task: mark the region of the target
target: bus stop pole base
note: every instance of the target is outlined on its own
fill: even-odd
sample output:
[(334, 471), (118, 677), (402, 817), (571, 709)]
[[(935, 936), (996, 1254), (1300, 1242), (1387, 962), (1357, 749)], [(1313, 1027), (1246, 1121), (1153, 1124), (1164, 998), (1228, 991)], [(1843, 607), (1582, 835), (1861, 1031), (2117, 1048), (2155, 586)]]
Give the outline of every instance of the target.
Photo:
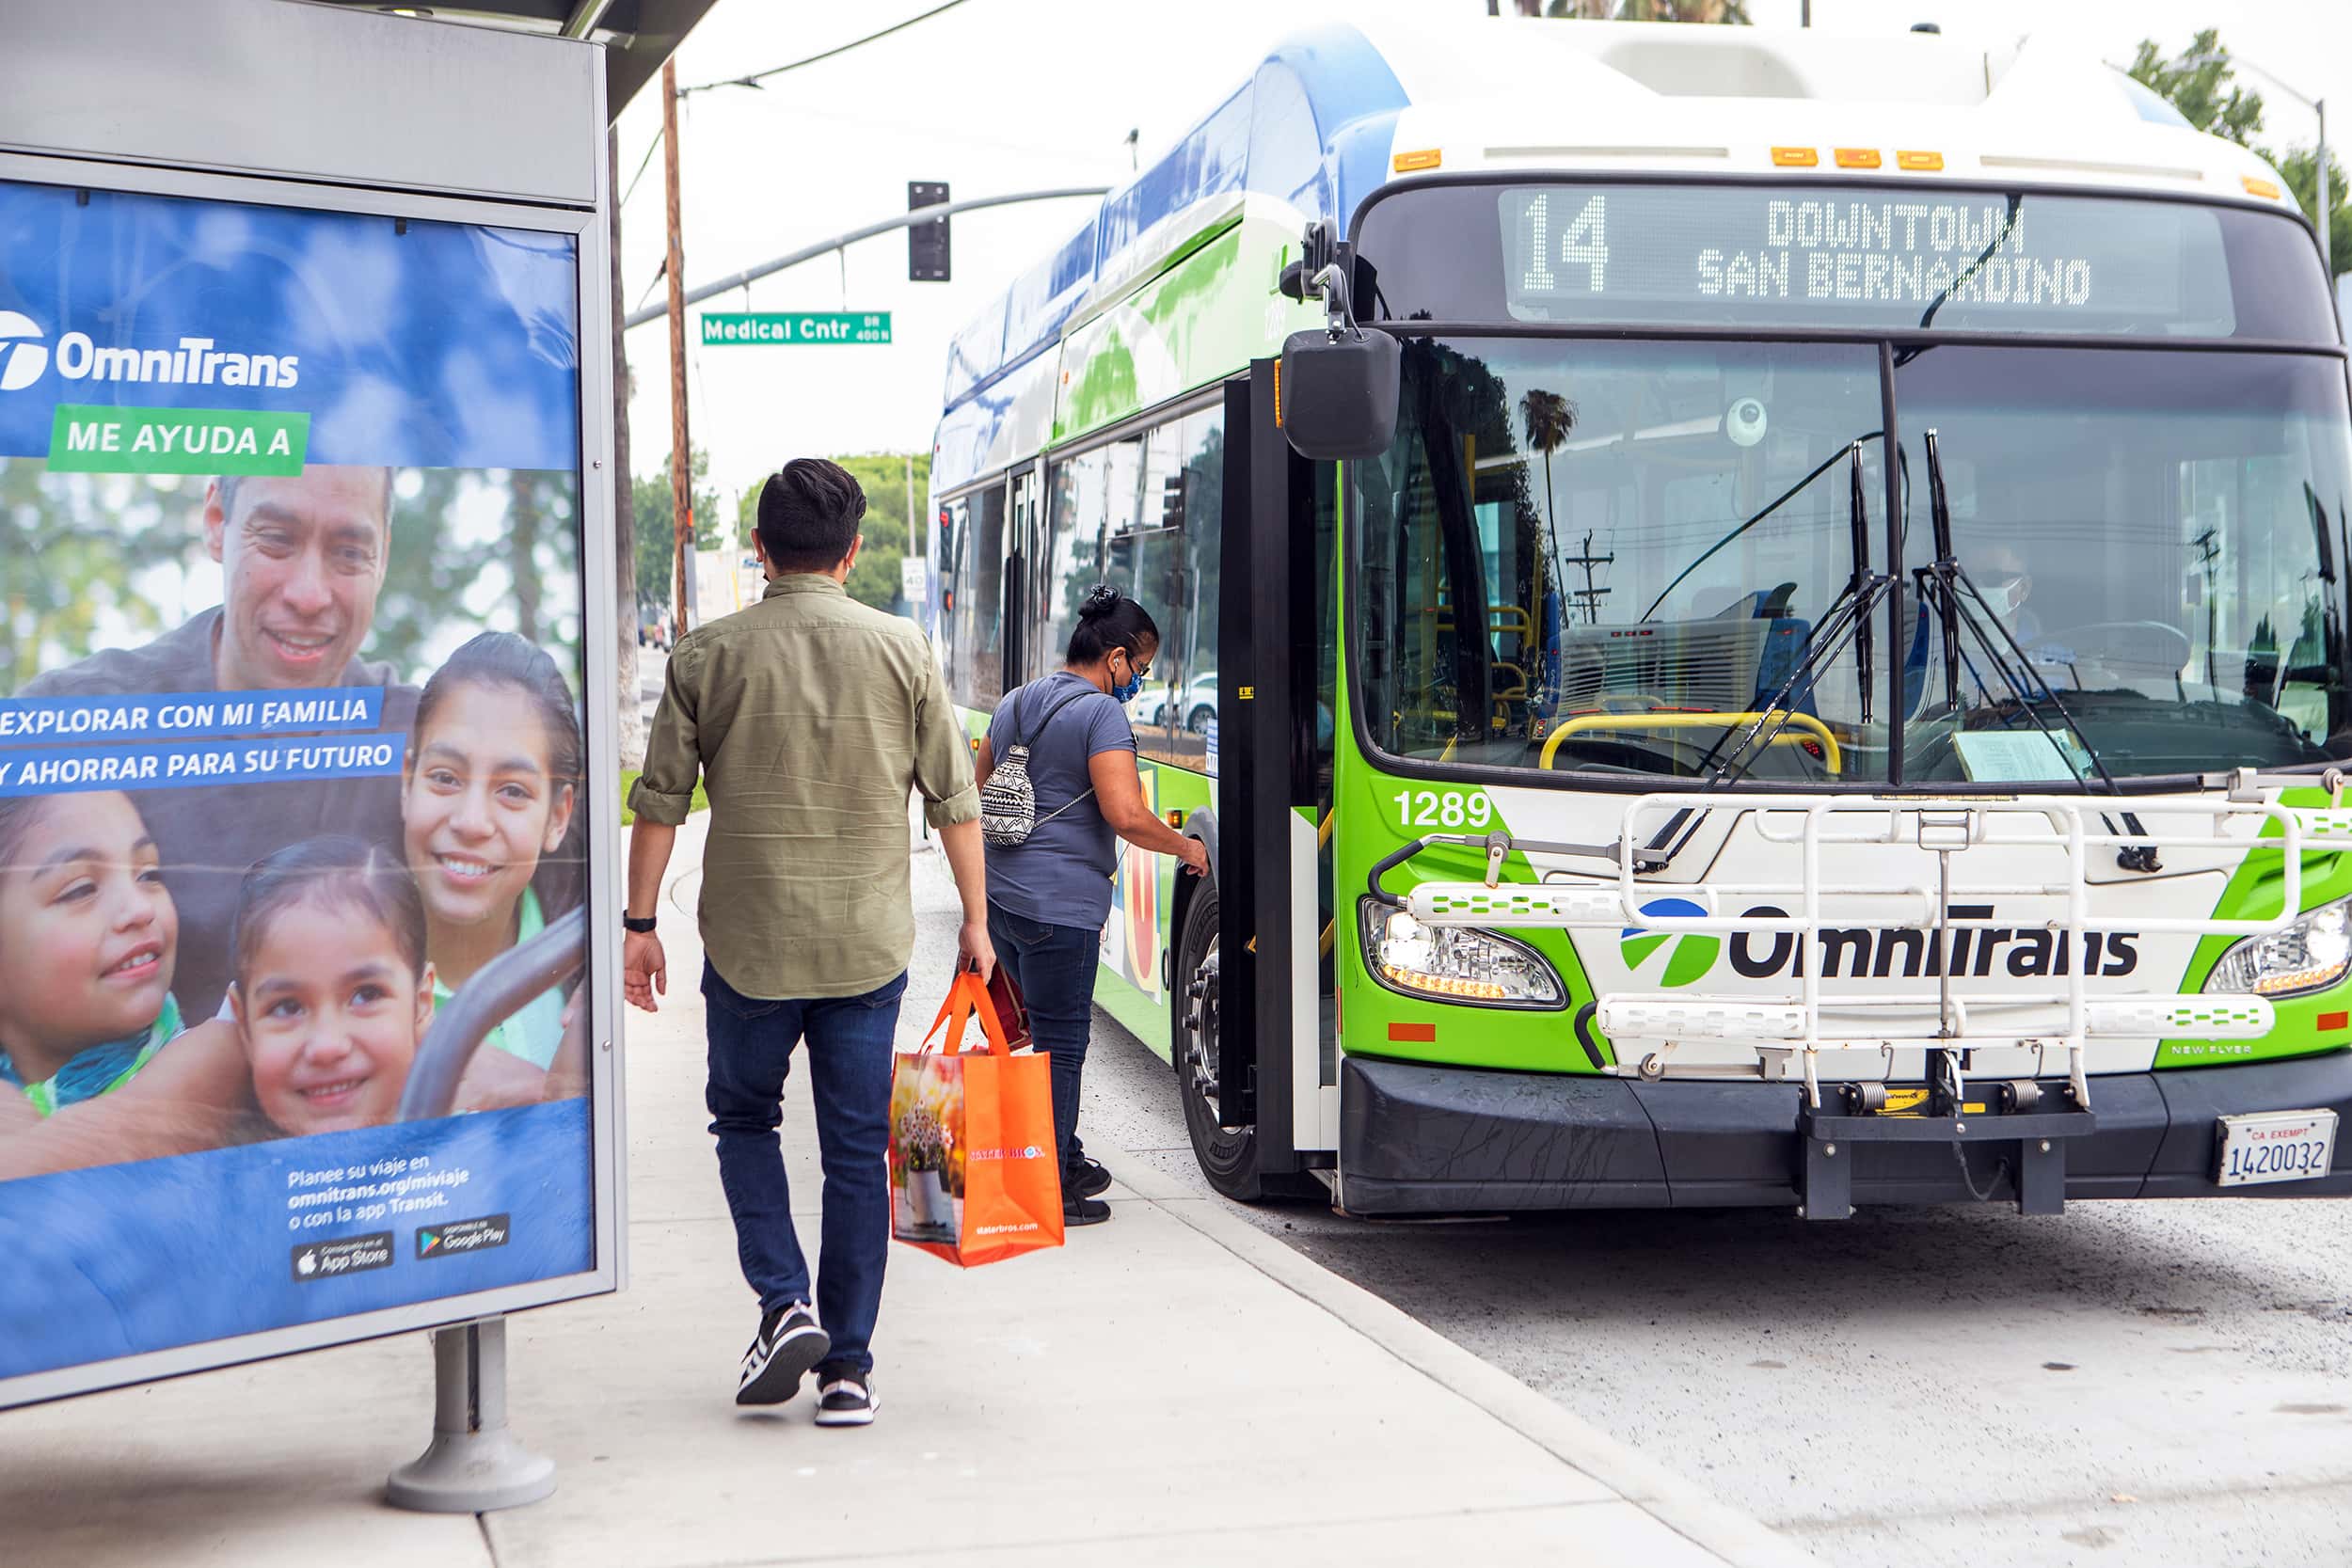
[(390, 1474), (387, 1500), (393, 1506), (421, 1512), (474, 1513), (516, 1507), (543, 1500), (556, 1489), (554, 1461), (524, 1449), (507, 1429), (505, 1397), (506, 1344), (503, 1316), (437, 1330), (433, 1335), (437, 1385), (435, 1433), (425, 1453)]

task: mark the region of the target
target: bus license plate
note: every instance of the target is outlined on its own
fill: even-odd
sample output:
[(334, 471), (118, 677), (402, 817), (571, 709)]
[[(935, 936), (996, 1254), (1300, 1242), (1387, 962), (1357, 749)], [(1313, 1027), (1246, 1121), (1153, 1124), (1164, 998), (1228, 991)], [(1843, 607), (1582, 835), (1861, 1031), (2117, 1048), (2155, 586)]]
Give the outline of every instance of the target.
[(2220, 1130), (2217, 1182), (2224, 1187), (2308, 1180), (2329, 1174), (2338, 1118), (2333, 1109), (2223, 1117), (2218, 1118)]

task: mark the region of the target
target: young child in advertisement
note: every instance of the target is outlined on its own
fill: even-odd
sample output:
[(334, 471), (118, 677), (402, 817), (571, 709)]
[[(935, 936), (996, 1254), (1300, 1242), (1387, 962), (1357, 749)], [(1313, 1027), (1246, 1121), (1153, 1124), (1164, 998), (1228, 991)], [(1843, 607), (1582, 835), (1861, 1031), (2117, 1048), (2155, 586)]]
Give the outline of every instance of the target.
[(0, 1082), (21, 1091), (25, 1110), (41, 1117), (123, 1087), (181, 1031), (181, 1014), (170, 990), (177, 958), (178, 919), (154, 841), (130, 798), (115, 790), (0, 800)]
[(278, 1133), (295, 1136), (379, 1125), (395, 1119), (412, 1062), (435, 1011), (433, 971), (425, 956), (425, 910), (415, 880), (388, 852), (347, 836), (332, 836), (294, 846), (258, 863), (244, 882), (234, 929), (236, 977), (229, 993), (261, 1114)]
[[(464, 644), (428, 681), (420, 701), (403, 788), (405, 854), (421, 895), (435, 999), (444, 1003), (487, 961), (544, 929), (547, 920), (580, 904), (581, 862), (573, 823), (583, 776), (581, 729), (568, 685), (548, 653), (511, 632), (484, 632)], [(551, 987), (491, 1031), (469, 1069), (460, 1096), (497, 1100), (513, 1091), (536, 1100), (564, 1030), (565, 998)]]

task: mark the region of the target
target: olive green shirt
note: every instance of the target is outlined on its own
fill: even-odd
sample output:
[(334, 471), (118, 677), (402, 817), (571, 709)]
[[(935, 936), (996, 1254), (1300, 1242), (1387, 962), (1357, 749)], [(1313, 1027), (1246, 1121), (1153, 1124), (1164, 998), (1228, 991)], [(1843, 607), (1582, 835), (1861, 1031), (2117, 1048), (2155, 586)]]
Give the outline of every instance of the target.
[(739, 993), (759, 999), (845, 997), (877, 990), (905, 971), (913, 949), (907, 807), (912, 789), (922, 791), (933, 827), (976, 820), (980, 811), (969, 746), (929, 641), (912, 623), (856, 603), (829, 577), (794, 573), (769, 582), (758, 605), (689, 631), (673, 649), (642, 772), (629, 793), (629, 809), (650, 822), (676, 825), (686, 818), (698, 772), (707, 780), (711, 816), (697, 916), (706, 951), (717, 973)]

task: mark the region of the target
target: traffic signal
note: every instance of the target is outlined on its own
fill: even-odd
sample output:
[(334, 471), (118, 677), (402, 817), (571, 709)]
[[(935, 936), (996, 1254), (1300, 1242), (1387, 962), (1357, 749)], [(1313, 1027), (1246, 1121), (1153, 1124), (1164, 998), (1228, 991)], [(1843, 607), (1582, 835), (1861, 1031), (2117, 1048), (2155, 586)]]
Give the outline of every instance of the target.
[[(943, 217), (930, 222), (908, 227), (910, 281), (947, 281), (950, 277), (950, 246), (949, 219)], [(908, 196), (910, 212), (949, 202), (949, 188), (946, 182), (909, 182)]]

